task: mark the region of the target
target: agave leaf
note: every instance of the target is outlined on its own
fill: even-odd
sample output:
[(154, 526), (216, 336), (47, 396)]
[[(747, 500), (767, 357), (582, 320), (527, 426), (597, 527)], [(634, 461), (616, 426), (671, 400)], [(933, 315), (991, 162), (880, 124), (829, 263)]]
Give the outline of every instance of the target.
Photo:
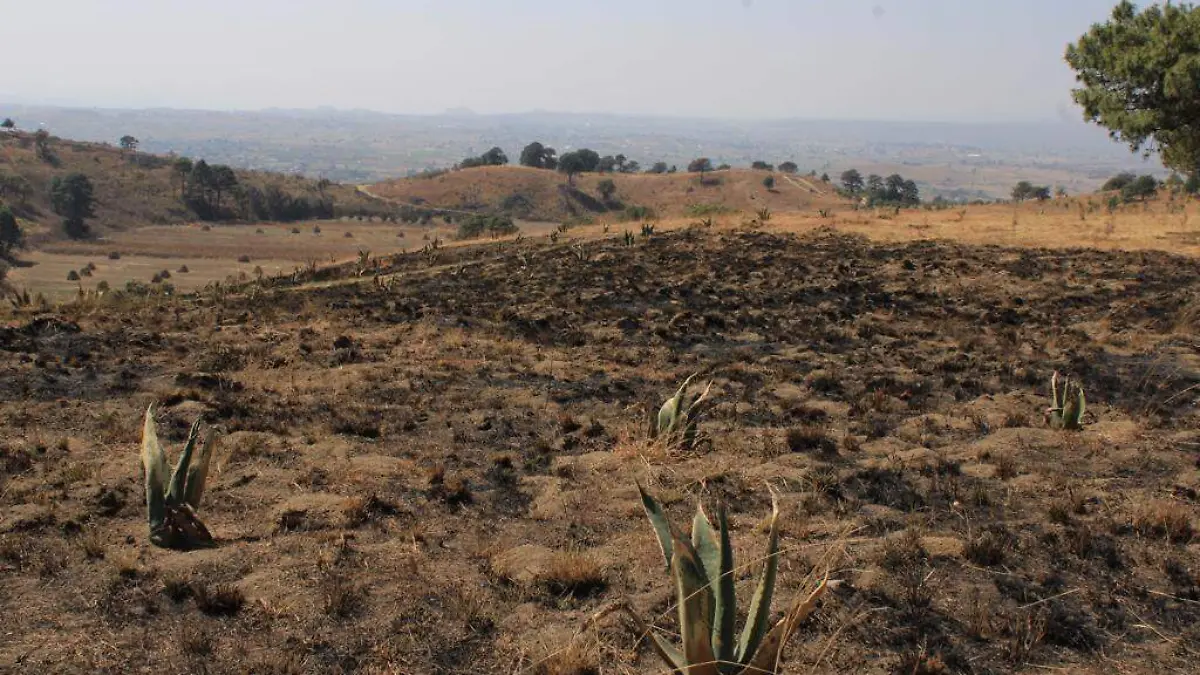
[(654, 530), (668, 569), (670, 569), (673, 549), (673, 537), (670, 524), (660, 505), (638, 484), (638, 488), (644, 510)]
[(685, 393), (692, 380), (698, 373), (687, 378), (672, 397), (667, 400), (660, 409), (658, 416), (657, 433), (661, 435), (672, 433), (678, 429), (679, 422), (682, 416)]
[[(719, 539), (701, 505), (698, 506), (693, 522), (691, 537), (692, 545), (702, 565), (707, 579), (707, 583), (710, 590), (717, 591), (721, 566), (721, 556)], [(714, 594), (713, 612), (708, 618), (710, 625), (715, 627), (717, 623), (715, 618), (721, 611), (720, 607), (721, 599)]]
[(749, 655), (750, 659), (738, 675), (752, 675), (777, 674), (782, 661), (783, 649), (794, 631), (816, 608), (818, 602), (831, 585), (826, 577), (807, 597), (800, 596), (782, 619), (774, 625), (760, 644), (756, 652)]
[(1086, 403), (1084, 393), (1082, 387), (1076, 384), (1069, 389), (1064, 390), (1065, 404), (1061, 414), (1063, 429), (1077, 430), (1082, 428), (1082, 421), (1084, 412), (1086, 408)]
[(718, 508), (718, 526), (720, 546), (718, 581), (715, 585), (714, 622), (712, 638), (713, 648), (723, 671), (730, 671), (735, 665), (735, 646), (736, 595), (733, 575), (734, 563), (726, 512), (723, 503)]
[(1060, 399), (1058, 385), (1060, 376), (1058, 372), (1054, 371), (1051, 382), (1052, 388), (1052, 409), (1062, 410), (1064, 401), (1061, 397)]
[(210, 430), (201, 445), (199, 453), (191, 463), (187, 473), (184, 490), (182, 497), (184, 503), (188, 504), (194, 511), (198, 509), (204, 490), (209, 469), (214, 441), (214, 433)]
[(169, 505), (177, 505), (182, 502), (186, 489), (187, 476), (198, 437), (200, 422), (198, 418), (191, 427), (185, 447), (172, 474), (171, 483), (166, 498)]
[(147, 410), (143, 429), (141, 459), (144, 472), (148, 519), (151, 530), (162, 527), (166, 516), (165, 509), (165, 490), (167, 478), (166, 459), (156, 432), (156, 424), (153, 414), (153, 404)]
[(671, 669), (673, 675), (685, 675), (687, 665), (681, 652), (676, 648), (657, 634), (652, 629), (627, 603), (622, 608), (627, 616), (633, 621), (640, 633), (648, 636), (652, 647), (657, 654)]
[(779, 512), (777, 502), (773, 499), (766, 558), (750, 607), (746, 623), (739, 639), (735, 656), (738, 663), (747, 664), (754, 655), (769, 627), (770, 608), (772, 601), (778, 566), (778, 522)]
[(685, 541), (675, 537), (673, 544), (672, 569), (675, 577), (680, 628), (684, 657), (687, 663), (686, 675), (720, 675), (711, 643), (711, 621), (713, 597), (707, 576), (694, 549)]

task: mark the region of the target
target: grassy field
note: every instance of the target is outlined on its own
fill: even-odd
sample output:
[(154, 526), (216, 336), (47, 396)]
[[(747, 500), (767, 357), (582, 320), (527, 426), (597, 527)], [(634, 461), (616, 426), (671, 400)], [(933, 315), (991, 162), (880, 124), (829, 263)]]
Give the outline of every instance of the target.
[[(370, 186), (370, 193), (401, 203), (416, 203), (455, 209), (503, 208), (517, 197), (526, 205), (524, 215), (536, 220), (561, 220), (575, 216), (584, 216), (612, 222), (620, 219), (623, 209), (628, 206), (648, 207), (661, 217), (677, 217), (692, 214), (697, 207), (714, 213), (749, 211), (766, 208), (778, 211), (794, 211), (823, 208), (843, 204), (833, 186), (808, 177), (749, 170), (732, 170), (707, 173), (703, 185), (698, 174), (585, 174), (575, 177), (573, 189), (566, 185), (565, 177), (558, 172), (514, 166), (475, 168), (444, 173), (430, 178), (406, 178)], [(611, 179), (617, 188), (609, 205), (601, 203), (598, 182)], [(764, 188), (763, 179), (771, 175), (776, 178), (774, 190)]]
[[(683, 523), (700, 503), (726, 505), (742, 560), (762, 554), (772, 491), (779, 497), (783, 527), (778, 607), (826, 573), (842, 581), (789, 645), (785, 672), (926, 673), (1189, 673), (1200, 648), (1198, 350), (1200, 265), (1183, 211), (1166, 202), (1090, 212), (1069, 203), (947, 211), (791, 213), (753, 224), (749, 213), (725, 214), (711, 228), (676, 218), (627, 246), (620, 229), (588, 228), (386, 257), (368, 278), (348, 266), (257, 284), (229, 295), (90, 302), (49, 313), (15, 313), (0, 333), (0, 595), (0, 669), (29, 672), (396, 673), (664, 673), (637, 627), (615, 614), (588, 619), (625, 599), (669, 637), (677, 628), (670, 585), (634, 485), (640, 481)], [(149, 546), (137, 457), (143, 412), (152, 401), (160, 405), (160, 435), (174, 451), (198, 416), (220, 433), (210, 484), (199, 513), (217, 540), (216, 548), (180, 553)], [(263, 261), (298, 256), (315, 236), (214, 230), (129, 233), (130, 258), (205, 249), (223, 263), (240, 249)], [(714, 385), (699, 447), (679, 452), (647, 438), (647, 419), (687, 376), (698, 372)], [(1083, 381), (1090, 411), (1083, 432), (1053, 431), (1043, 419), (1055, 370)], [(321, 242), (350, 248), (387, 236), (353, 222), (351, 240), (322, 225)], [(754, 586), (754, 564), (735, 579), (744, 608)]]
[[(267, 276), (287, 274), (311, 264), (326, 265), (354, 261), (362, 250), (376, 257), (420, 249), (436, 238), (449, 247), (461, 244), (453, 241), (456, 225), (417, 226), (352, 221), (326, 221), (292, 224), (215, 225), (206, 230), (202, 225), (180, 226), (153, 226), (115, 232), (100, 240), (53, 242), (21, 255), (23, 265), (12, 269), (8, 278), (13, 286), (45, 295), (50, 301), (72, 298), (81, 286), (88, 291), (104, 280), (115, 290), (130, 281), (150, 283), (152, 276), (165, 270), (172, 273), (168, 281), (180, 292), (193, 291), (215, 281), (226, 282), (230, 277), (254, 279), (257, 267)], [(554, 224), (522, 222), (518, 223), (527, 236), (537, 236), (553, 230)], [(68, 273), (83, 269), (89, 263), (96, 265), (92, 276), (69, 282)], [(113, 252), (120, 254), (118, 260), (108, 257)], [(249, 262), (238, 261), (248, 255)], [(186, 265), (187, 273), (178, 271)]]

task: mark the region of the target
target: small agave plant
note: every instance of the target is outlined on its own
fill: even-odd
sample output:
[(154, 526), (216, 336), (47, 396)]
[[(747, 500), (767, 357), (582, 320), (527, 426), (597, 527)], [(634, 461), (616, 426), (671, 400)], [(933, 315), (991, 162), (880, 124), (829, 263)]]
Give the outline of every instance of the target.
[(690, 452), (696, 444), (698, 423), (703, 411), (702, 404), (706, 401), (712, 386), (711, 380), (707, 383), (702, 391), (693, 391), (689, 394), (689, 386), (698, 373), (687, 378), (674, 395), (663, 404), (651, 425), (651, 438), (663, 439), (669, 448)]
[(211, 536), (196, 514), (205, 486), (212, 452), (213, 436), (211, 431), (198, 446), (200, 419), (193, 424), (183, 451), (168, 482), (166, 457), (157, 436), (153, 404), (146, 412), (142, 441), (141, 460), (144, 471), (147, 510), (151, 544), (180, 551), (215, 545)]
[(1046, 415), (1051, 428), (1069, 430), (1080, 430), (1083, 426), (1083, 420), (1086, 409), (1086, 400), (1082, 386), (1068, 378), (1061, 378), (1057, 371), (1053, 374), (1051, 383), (1052, 393), (1052, 406), (1046, 410)]
[(682, 644), (679, 649), (654, 632), (627, 604), (622, 607), (642, 632), (649, 635), (654, 650), (675, 675), (775, 675), (779, 674), (785, 644), (796, 629), (815, 610), (820, 598), (837, 583), (824, 578), (810, 594), (800, 594), (781, 619), (772, 626), (769, 622), (779, 556), (778, 506), (774, 503), (769, 528), (767, 553), (742, 632), (735, 636), (737, 610), (734, 583), (735, 566), (724, 507), (718, 508), (716, 529), (700, 507), (694, 517), (690, 542), (676, 534), (659, 504), (638, 485), (643, 506), (656, 534), (666, 562), (675, 582)]

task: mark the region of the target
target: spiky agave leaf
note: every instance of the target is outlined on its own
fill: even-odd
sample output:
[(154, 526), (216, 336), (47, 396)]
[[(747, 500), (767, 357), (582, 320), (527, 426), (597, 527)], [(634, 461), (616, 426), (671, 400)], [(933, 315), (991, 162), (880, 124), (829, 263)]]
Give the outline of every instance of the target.
[(675, 578), (680, 628), (684, 657), (686, 661), (686, 675), (720, 675), (711, 643), (713, 595), (706, 572), (696, 553), (689, 543), (678, 538), (673, 539), (672, 570)]
[(167, 495), (167, 504), (176, 505), (182, 502), (186, 487), (187, 477), (193, 454), (199, 435), (200, 420), (198, 418), (192, 425), (183, 451), (178, 460), (172, 475), (169, 489)]
[(672, 675), (684, 675), (687, 665), (683, 654), (676, 648), (657, 634), (626, 601), (620, 607), (624, 612), (635, 624), (639, 633), (649, 636), (652, 647), (658, 655), (667, 665), (671, 669)]
[(167, 461), (156, 432), (156, 424), (153, 414), (153, 403), (147, 409), (143, 428), (141, 457), (144, 473), (148, 520), (151, 530), (162, 527), (166, 516)]
[(723, 504), (718, 505), (718, 533), (720, 544), (720, 561), (719, 580), (715, 588), (714, 623), (712, 637), (713, 647), (723, 672), (736, 672), (735, 649), (736, 592), (733, 575), (734, 561), (726, 511)]
[(779, 542), (778, 521), (779, 515), (778, 502), (773, 498), (766, 556), (756, 589), (752, 598), (746, 622), (738, 642), (734, 660), (746, 665), (756, 652), (769, 626), (770, 611), (778, 568), (778, 546)]
[(699, 374), (697, 373), (688, 377), (679, 388), (676, 393), (661, 406), (658, 414), (656, 431), (658, 435), (670, 435), (678, 430), (684, 407), (684, 399), (686, 391), (690, 383)]
[(191, 461), (186, 478), (183, 496), (183, 501), (194, 510), (198, 509), (205, 487), (211, 460), (214, 437), (214, 432), (210, 430), (201, 445), (198, 455)]
[(785, 615), (767, 634), (756, 651), (748, 655), (750, 659), (737, 675), (778, 675), (783, 655), (783, 650), (788, 640), (796, 629), (816, 608), (818, 602), (832, 584), (826, 576), (807, 597), (800, 596)]
[[(692, 528), (692, 544), (704, 568), (709, 588), (713, 593), (712, 611), (709, 620), (712, 630), (711, 637), (712, 647), (717, 660), (723, 663), (731, 660), (733, 656), (731, 644), (736, 604), (732, 583), (732, 554), (728, 547), (728, 532), (714, 529), (702, 506), (698, 505)], [(725, 524), (724, 509), (719, 510), (719, 522)], [(724, 639), (727, 626), (729, 639)]]
[(1072, 382), (1070, 387), (1064, 391), (1065, 402), (1061, 415), (1063, 428), (1069, 430), (1077, 430), (1082, 429), (1082, 423), (1086, 407), (1086, 401), (1082, 386)]
[(661, 506), (642, 487), (639, 482), (637, 486), (644, 510), (654, 530), (668, 570), (670, 569), (673, 550), (673, 537), (670, 524)]

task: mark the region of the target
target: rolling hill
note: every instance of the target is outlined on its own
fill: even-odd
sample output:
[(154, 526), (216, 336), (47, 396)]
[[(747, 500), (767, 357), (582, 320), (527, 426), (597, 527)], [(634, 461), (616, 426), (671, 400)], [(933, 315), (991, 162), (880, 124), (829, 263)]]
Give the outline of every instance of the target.
[[(172, 165), (175, 158), (121, 149), (107, 144), (73, 141), (50, 136), (46, 141), (47, 152), (38, 154), (34, 134), (17, 131), (0, 133), (0, 201), (13, 209), (32, 242), (61, 238), (60, 217), (53, 212), (50, 199), (50, 186), (55, 177), (81, 173), (88, 177), (94, 188), (94, 218), (87, 220), (91, 229), (98, 233), (151, 224), (179, 224), (199, 220), (197, 213), (180, 199), (180, 177)], [(371, 210), (375, 203), (352, 186), (321, 183), (314, 179), (268, 172), (235, 170), (238, 186), (228, 198), (231, 203), (251, 188), (264, 191), (273, 186), (285, 194), (299, 198), (313, 198), (322, 193), (340, 211)]]
[[(572, 186), (563, 174), (553, 171), (514, 166), (472, 168), (383, 182), (364, 189), (370, 194), (405, 204), (471, 211), (501, 211), (526, 220), (557, 221), (579, 216), (617, 217), (630, 207), (646, 207), (662, 217), (691, 215), (704, 212), (752, 211), (766, 207), (774, 211), (808, 211), (844, 204), (831, 185), (803, 176), (739, 169), (709, 172), (702, 184), (698, 173), (657, 174), (583, 174), (576, 177)], [(601, 180), (612, 180), (617, 188), (609, 200), (603, 200), (598, 186)], [(768, 176), (775, 176), (774, 190), (767, 190), (762, 181)]]

